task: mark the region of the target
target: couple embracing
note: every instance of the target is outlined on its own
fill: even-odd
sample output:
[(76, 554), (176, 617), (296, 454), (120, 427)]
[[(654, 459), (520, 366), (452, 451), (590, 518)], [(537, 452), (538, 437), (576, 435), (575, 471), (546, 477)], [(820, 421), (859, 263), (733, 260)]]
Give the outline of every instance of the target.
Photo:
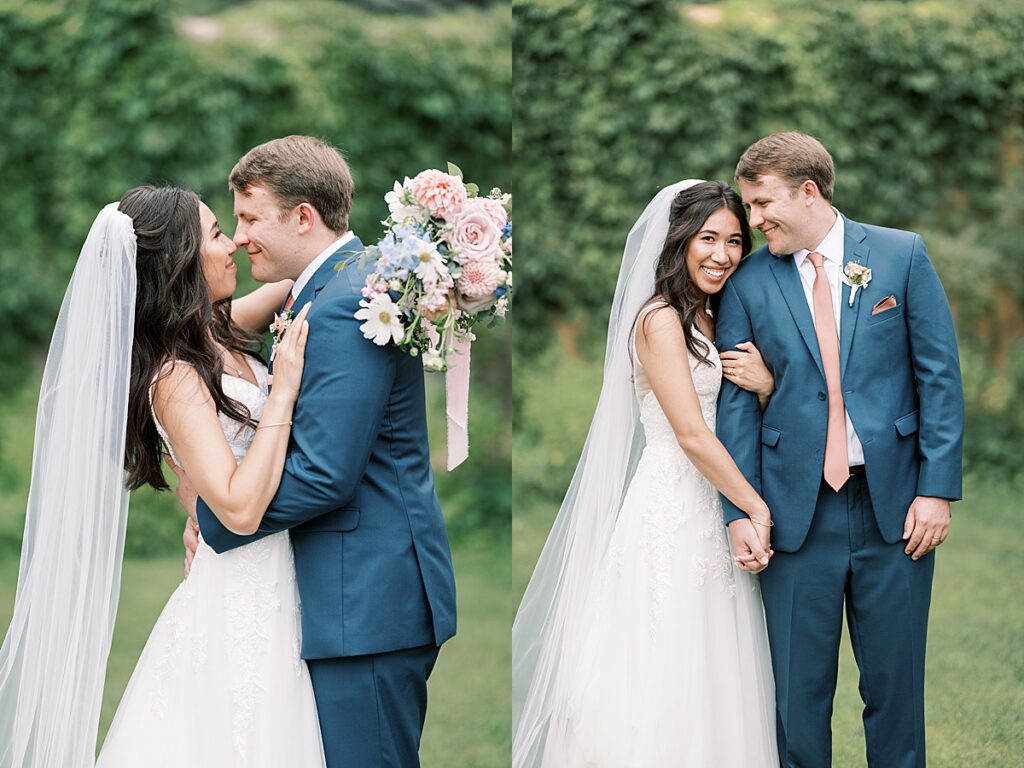
[[(936, 549), (949, 533), (949, 503), (961, 496), (963, 401), (957, 347), (948, 302), (919, 235), (855, 222), (831, 205), (836, 171), (827, 149), (807, 134), (786, 131), (759, 140), (742, 155), (735, 172), (742, 199), (725, 182), (682, 181), (659, 192), (628, 236), (611, 312), (602, 393), (576, 473), (521, 604), (513, 632), (514, 768), (638, 768), (764, 766), (823, 768), (831, 765), (831, 718), (844, 609), (860, 674), (868, 764), (882, 768), (918, 768), (925, 765), (924, 690), (926, 630)], [(751, 255), (751, 226), (763, 232), (767, 245)]]
[[(100, 766), (404, 767), (418, 765), (418, 748), (426, 710), (427, 682), (442, 643), (455, 633), (455, 588), (448, 543), (429, 460), (422, 363), (393, 346), (378, 346), (364, 338), (356, 318), (367, 269), (360, 240), (347, 227), (355, 187), (348, 166), (337, 150), (311, 137), (291, 136), (258, 146), (244, 156), (229, 175), (237, 224), (232, 240), (197, 195), (182, 188), (137, 187), (99, 213), (79, 258), (53, 337), (42, 386), (24, 545), (14, 617), (0, 657), (0, 767), (79, 768), (93, 765), (100, 704), (116, 608), (129, 488), (167, 488), (160, 465), (165, 456), (180, 477), (179, 494), (195, 518), (184, 535), (194, 557), (188, 577), (172, 595), (146, 644), (96, 764)], [(269, 284), (232, 302), (237, 273), (231, 254), (245, 247), (256, 280)], [(276, 337), (268, 369), (253, 350), (273, 318)]]

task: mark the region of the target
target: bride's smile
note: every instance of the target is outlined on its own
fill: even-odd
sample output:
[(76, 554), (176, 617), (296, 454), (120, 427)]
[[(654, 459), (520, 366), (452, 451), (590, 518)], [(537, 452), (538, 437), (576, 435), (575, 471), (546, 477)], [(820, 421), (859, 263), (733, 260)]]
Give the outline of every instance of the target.
[(729, 276), (735, 271), (741, 259), (743, 246), (739, 221), (734, 213), (726, 208), (722, 208), (710, 215), (702, 228), (690, 242), (687, 253), (687, 268), (691, 278), (699, 291), (705, 295), (715, 294), (721, 290)]

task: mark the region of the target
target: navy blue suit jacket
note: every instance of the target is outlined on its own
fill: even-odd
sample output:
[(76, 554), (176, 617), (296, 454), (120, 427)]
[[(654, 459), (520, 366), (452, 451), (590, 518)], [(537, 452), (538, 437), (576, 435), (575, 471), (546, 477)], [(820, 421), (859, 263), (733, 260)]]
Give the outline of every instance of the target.
[[(845, 405), (864, 449), (867, 480), (879, 529), (887, 542), (899, 541), (909, 506), (916, 495), (960, 499), (964, 405), (956, 339), (949, 304), (919, 234), (857, 223), (845, 218), (845, 262), (858, 261), (872, 270), (872, 279), (849, 306), (850, 286), (843, 285), (840, 330), (841, 380)], [(717, 419), (717, 434), (748, 480), (767, 502), (775, 523), (772, 533), (773, 546), (788, 553), (799, 549), (809, 529), (821, 481), (827, 422), (827, 389), (812, 317), (792, 255), (773, 257), (766, 245), (751, 255), (725, 285), (719, 310), (715, 343), (720, 352), (752, 340), (775, 375), (775, 390), (762, 415), (755, 395), (723, 380)], [(872, 315), (872, 307), (889, 294), (896, 297), (896, 307)], [(745, 514), (723, 497), (726, 523)]]
[[(360, 292), (372, 264), (360, 269), (358, 256), (365, 248), (356, 238), (326, 260), (294, 302), (297, 309), (312, 301), (301, 391), (294, 412), (291, 438), (281, 483), (256, 534), (242, 537), (227, 530), (200, 498), (197, 510), (203, 538), (216, 552), (224, 552), (270, 534), (290, 528), (302, 611), (302, 657), (315, 659), (370, 654), (442, 643), (456, 632), (455, 583), (445, 525), (435, 490), (428, 444), (422, 362), (390, 344), (382, 347), (363, 337), (354, 314), (359, 308)], [(347, 266), (339, 273), (334, 269), (343, 259)]]

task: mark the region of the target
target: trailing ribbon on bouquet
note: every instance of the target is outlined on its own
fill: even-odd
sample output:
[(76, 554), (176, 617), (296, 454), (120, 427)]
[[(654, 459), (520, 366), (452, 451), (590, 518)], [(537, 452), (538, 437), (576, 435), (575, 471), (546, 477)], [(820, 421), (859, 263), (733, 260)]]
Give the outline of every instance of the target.
[(447, 470), (452, 471), (468, 458), (468, 408), (471, 361), (471, 344), (474, 337), (472, 333), (467, 336), (456, 335), (449, 329), (445, 334), (445, 340), (432, 324), (425, 330), (433, 346), (450, 350), (445, 375), (446, 418), (447, 436)]
[(450, 360), (445, 382), (446, 386), (447, 448), (447, 470), (452, 471), (468, 458), (468, 408), (471, 355), (471, 340), (458, 339), (454, 341), (453, 356)]

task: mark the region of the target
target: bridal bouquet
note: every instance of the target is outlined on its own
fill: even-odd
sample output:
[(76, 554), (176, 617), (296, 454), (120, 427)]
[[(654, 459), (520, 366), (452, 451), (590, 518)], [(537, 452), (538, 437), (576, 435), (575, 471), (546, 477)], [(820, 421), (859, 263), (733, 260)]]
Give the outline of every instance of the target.
[(375, 268), (368, 274), (356, 318), (365, 322), (360, 327), (365, 337), (382, 346), (391, 341), (414, 356), (421, 354), (425, 370), (448, 371), (453, 354), (460, 354), (474, 338), (472, 327), (482, 321), (492, 324), (504, 318), (511, 298), (512, 282), (511, 259), (512, 251), (511, 196), (496, 188), (481, 197), (477, 185), (463, 182), (461, 169), (449, 163), (447, 173), (431, 168), (399, 183), (385, 197), (390, 211), (383, 239), (368, 248), (363, 258), (375, 261)]

